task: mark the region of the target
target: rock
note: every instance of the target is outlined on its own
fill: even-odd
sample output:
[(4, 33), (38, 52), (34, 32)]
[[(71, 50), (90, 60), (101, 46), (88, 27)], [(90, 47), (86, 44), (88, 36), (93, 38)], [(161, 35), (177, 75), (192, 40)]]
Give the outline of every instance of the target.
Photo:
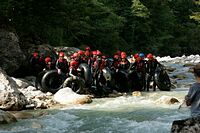
[(12, 74), (18, 69), (25, 60), (25, 56), (21, 50), (19, 45), (19, 41), (17, 35), (15, 33), (0, 29), (0, 49), (1, 47), (0, 54), (0, 67), (7, 72), (7, 74), (11, 75)]
[(33, 122), (31, 126), (33, 128), (39, 128), (40, 129), (44, 127), (40, 124), (41, 123), (36, 122)]
[(0, 86), (2, 86), (2, 88), (0, 88), (0, 109), (5, 110), (19, 110), (23, 109), (26, 105), (28, 103), (26, 98), (23, 93), (22, 94), (19, 90), (18, 91), (19, 87), (13, 79), (6, 75), (6, 73), (2, 70), (0, 68)]
[(190, 67), (188, 71), (189, 72), (194, 73), (194, 71), (193, 67)]
[(55, 95), (54, 93), (54, 100), (59, 103), (62, 104), (78, 104), (91, 103), (92, 101), (91, 97), (88, 95), (81, 95), (77, 94), (74, 92), (73, 92), (71, 88), (67, 87), (67, 88), (60, 89)]
[(194, 118), (190, 118), (182, 120), (178, 120), (174, 121), (173, 122), (171, 129), (171, 133), (196, 133), (200, 132), (200, 117), (196, 117)]
[(132, 96), (142, 96), (142, 93), (139, 91), (134, 91), (133, 93), (132, 91)]
[(12, 77), (12, 78), (16, 83), (19, 87), (20, 88), (26, 88), (32, 84), (28, 81), (24, 79), (19, 79)]
[(155, 101), (155, 103), (160, 104), (171, 104), (180, 103), (178, 99), (173, 97), (167, 96), (163, 96), (161, 97)]
[(193, 67), (194, 65), (194, 63), (186, 63), (188, 64), (184, 64), (183, 67)]
[(108, 97), (112, 97), (112, 98), (116, 97), (123, 96), (123, 93), (117, 92), (116, 90), (112, 90), (114, 91), (108, 95)]
[(176, 74), (178, 75), (173, 75), (172, 78), (176, 78), (180, 80), (183, 79), (187, 78), (188, 77), (184, 74)]
[(9, 111), (9, 113), (10, 113), (17, 119), (29, 119), (34, 118), (34, 115), (31, 113), (23, 111)]
[(176, 70), (177, 69), (172, 67), (166, 66), (166, 70), (169, 72), (172, 72)]
[(16, 122), (17, 120), (13, 115), (8, 112), (6, 112), (2, 110), (0, 110), (0, 124), (8, 124), (12, 122)]

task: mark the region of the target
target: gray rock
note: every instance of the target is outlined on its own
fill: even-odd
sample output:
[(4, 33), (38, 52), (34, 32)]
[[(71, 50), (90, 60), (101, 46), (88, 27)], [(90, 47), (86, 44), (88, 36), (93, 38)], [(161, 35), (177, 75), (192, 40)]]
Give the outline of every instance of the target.
[(200, 131), (200, 117), (195, 117), (197, 118), (190, 118), (182, 120), (179, 120), (173, 121), (173, 123), (171, 128), (171, 132), (174, 133), (199, 133)]
[(6, 75), (6, 74), (0, 67), (0, 86), (4, 86), (1, 88), (0, 89), (0, 109), (5, 110), (20, 110), (24, 108), (27, 103), (27, 100), (23, 93), (22, 94), (19, 90), (18, 91), (19, 87), (13, 79)]
[(8, 124), (12, 122), (16, 122), (17, 121), (15, 117), (11, 114), (7, 112), (0, 110), (0, 124)]
[(25, 59), (25, 56), (21, 50), (19, 45), (19, 41), (17, 35), (12, 32), (7, 31), (0, 29), (0, 46), (1, 50), (0, 51), (0, 67), (7, 72), (7, 74), (11, 75), (12, 74), (17, 70)]

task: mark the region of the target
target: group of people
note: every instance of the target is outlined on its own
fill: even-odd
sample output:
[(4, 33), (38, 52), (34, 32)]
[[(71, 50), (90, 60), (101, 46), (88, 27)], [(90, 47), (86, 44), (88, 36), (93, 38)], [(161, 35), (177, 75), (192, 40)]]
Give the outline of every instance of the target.
[(93, 80), (92, 85), (96, 86), (99, 79), (98, 79), (102, 74), (102, 70), (107, 67), (116, 73), (120, 71), (132, 71), (136, 72), (139, 78), (138, 79), (141, 84), (138, 87), (138, 84), (135, 85), (133, 90), (142, 91), (144, 90), (149, 91), (150, 86), (150, 82), (153, 81), (153, 89), (155, 92), (156, 88), (155, 77), (155, 73), (156, 67), (161, 64), (156, 60), (156, 59), (153, 54), (150, 53), (145, 56), (145, 54), (143, 53), (137, 53), (133, 55), (127, 56), (126, 52), (118, 51), (111, 57), (109, 57), (105, 55), (99, 50), (94, 50), (92, 51), (90, 47), (86, 47), (84, 51), (80, 50), (74, 53), (69, 57), (67, 57), (71, 60), (67, 60), (64, 52), (62, 51), (58, 52), (58, 58), (55, 62), (50, 56), (45, 57), (38, 54), (38, 52), (34, 52), (31, 59), (30, 60), (31, 65), (35, 65), (36, 64), (41, 66), (43, 70), (48, 70), (57, 69), (58, 74), (62, 75), (63, 79), (66, 79), (62, 86), (62, 88), (66, 86), (69, 80), (79, 80), (84, 82), (84, 79), (79, 75), (81, 70), (80, 71), (79, 66), (81, 63), (85, 63), (91, 68), (92, 78)]

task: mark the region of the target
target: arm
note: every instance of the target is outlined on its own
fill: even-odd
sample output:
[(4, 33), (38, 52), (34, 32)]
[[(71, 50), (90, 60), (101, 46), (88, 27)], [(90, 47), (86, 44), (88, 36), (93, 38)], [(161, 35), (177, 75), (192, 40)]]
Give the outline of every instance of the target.
[(192, 86), (189, 90), (187, 95), (185, 97), (186, 105), (189, 106), (191, 105), (196, 94), (195, 88)]

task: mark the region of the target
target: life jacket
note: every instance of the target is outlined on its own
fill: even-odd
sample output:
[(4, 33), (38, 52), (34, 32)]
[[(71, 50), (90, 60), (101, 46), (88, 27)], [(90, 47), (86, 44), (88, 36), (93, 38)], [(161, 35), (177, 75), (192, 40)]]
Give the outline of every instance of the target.
[(144, 60), (138, 60), (140, 61), (136, 61), (135, 64), (135, 68), (137, 72), (146, 72), (146, 61)]
[(65, 59), (58, 59), (56, 63), (56, 68), (58, 69), (62, 69), (60, 70), (64, 73), (67, 73), (68, 71), (69, 66), (67, 60)]

